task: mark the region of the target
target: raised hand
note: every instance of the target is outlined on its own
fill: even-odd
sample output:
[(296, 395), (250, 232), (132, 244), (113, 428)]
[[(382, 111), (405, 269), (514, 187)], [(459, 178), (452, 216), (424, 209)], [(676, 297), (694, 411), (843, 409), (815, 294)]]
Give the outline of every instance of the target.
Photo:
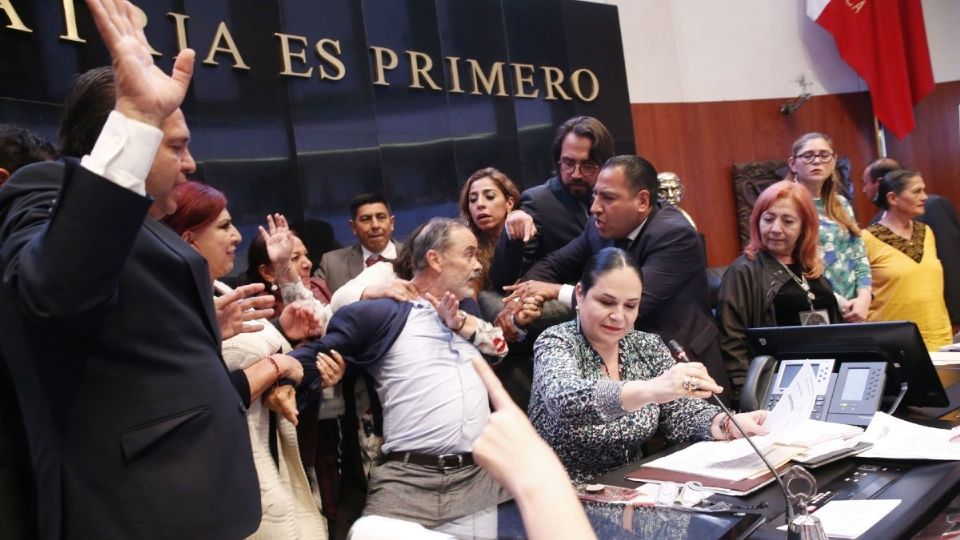
[(272, 307), (276, 300), (271, 295), (259, 295), (264, 289), (264, 285), (260, 282), (239, 287), (227, 294), (214, 298), (216, 312), (222, 335), (222, 339), (226, 340), (240, 333), (259, 331), (263, 328), (263, 324), (247, 322), (258, 319), (271, 317), (274, 311)]
[(424, 298), (431, 303), (446, 326), (452, 329), (457, 328), (462, 328), (463, 324), (459, 310), (459, 299), (448, 290), (440, 300), (436, 299), (431, 293), (424, 293)]
[(97, 28), (111, 56), (116, 84), (116, 102), (115, 109), (131, 119), (159, 127), (166, 117), (176, 110), (183, 100), (192, 77), (195, 52), (190, 49), (183, 49), (176, 57), (172, 73), (168, 76), (154, 64), (152, 56), (134, 7), (125, 0), (86, 0)]
[(294, 244), (291, 235), (287, 220), (282, 214), (277, 213), (272, 215), (267, 215), (267, 229), (260, 225), (259, 230), (265, 242), (269, 259), (274, 267), (274, 271), (279, 274), (281, 269), (286, 268), (290, 266), (290, 260)]

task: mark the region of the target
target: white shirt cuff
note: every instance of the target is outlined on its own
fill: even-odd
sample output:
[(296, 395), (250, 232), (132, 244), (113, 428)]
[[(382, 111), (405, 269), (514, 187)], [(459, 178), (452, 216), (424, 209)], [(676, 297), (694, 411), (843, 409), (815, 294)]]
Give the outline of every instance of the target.
[(562, 303), (565, 307), (571, 308), (573, 303), (573, 297), (575, 290), (575, 286), (568, 284), (562, 284), (559, 291), (558, 296), (558, 301)]
[(111, 111), (91, 153), (82, 158), (81, 165), (90, 171), (111, 181), (120, 186), (142, 195), (146, 195), (145, 182), (148, 175), (163, 137), (163, 133), (160, 129), (141, 122), (129, 119), (117, 111)]

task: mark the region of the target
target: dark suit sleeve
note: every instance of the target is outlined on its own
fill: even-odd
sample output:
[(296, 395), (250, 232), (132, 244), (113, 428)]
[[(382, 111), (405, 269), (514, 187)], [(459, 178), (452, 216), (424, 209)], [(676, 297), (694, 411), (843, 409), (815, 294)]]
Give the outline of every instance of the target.
[(949, 313), (952, 325), (960, 325), (960, 221), (955, 207), (947, 198), (938, 196), (928, 200), (927, 215), (925, 221), (934, 231), (939, 259), (943, 267), (945, 288), (945, 300)]
[(397, 338), (402, 330), (410, 308), (408, 303), (401, 304), (391, 299), (378, 299), (351, 304), (337, 311), (329, 323), (325, 334), (322, 338), (309, 342), (288, 353), (301, 362), (305, 374), (298, 389), (298, 406), (302, 411), (315, 400), (320, 390), (321, 382), (316, 365), (316, 357), (319, 352), (328, 353), (334, 349), (343, 356), (344, 360), (352, 364), (368, 364), (380, 360)]
[(530, 215), (538, 231), (535, 235), (525, 243), (520, 239), (511, 240), (506, 233), (502, 232), (495, 246), (489, 274), (491, 284), (497, 291), (501, 291), (503, 286), (515, 283), (530, 267), (537, 259), (537, 254), (539, 250), (542, 236), (540, 232), (545, 225), (537, 209), (530, 190), (521, 193), (520, 205), (519, 209)]
[(592, 252), (589, 237), (590, 230), (593, 226), (591, 221), (580, 235), (558, 251), (551, 254), (537, 263), (523, 276), (523, 280), (535, 280), (553, 283), (569, 284), (576, 283), (582, 275), (583, 269)]
[(728, 374), (734, 387), (732, 390), (738, 395), (750, 362), (750, 355), (747, 344), (745, 331), (749, 327), (756, 326), (760, 319), (760, 314), (751, 312), (756, 304), (756, 300), (761, 293), (746, 268), (742, 265), (734, 264), (724, 273), (718, 294), (717, 309), (717, 317), (720, 337), (719, 341)]
[(3, 215), (2, 248), (3, 279), (14, 286), (21, 310), (25, 316), (59, 325), (65, 331), (82, 335), (93, 330), (116, 299), (120, 277), (152, 201), (80, 167), (78, 162), (70, 160), (65, 163), (44, 163), (11, 179), (0, 208)]
[(669, 302), (693, 279), (705, 279), (705, 263), (702, 245), (695, 231), (688, 226), (670, 226), (656, 232), (656, 238), (651, 238), (641, 263), (641, 271), (643, 288), (638, 318), (642, 319), (651, 316), (661, 309), (664, 303)]

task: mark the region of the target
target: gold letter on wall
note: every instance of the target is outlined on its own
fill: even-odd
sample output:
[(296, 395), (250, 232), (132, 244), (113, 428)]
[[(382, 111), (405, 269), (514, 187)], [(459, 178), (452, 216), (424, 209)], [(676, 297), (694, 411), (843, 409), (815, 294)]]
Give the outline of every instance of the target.
[[(335, 81), (340, 80), (345, 76), (345, 65), (338, 57), (341, 53), (340, 41), (327, 38), (323, 38), (316, 43), (315, 49), (318, 56), (336, 70), (333, 74), (328, 73), (326, 69), (322, 65), (318, 67), (318, 75), (319, 79), (323, 80), (327, 79)], [(329, 45), (333, 52), (327, 51), (325, 46)]]
[[(203, 64), (217, 66), (218, 64), (214, 58), (215, 54), (219, 52), (230, 53), (234, 60), (233, 69), (240, 69), (249, 70), (250, 68), (245, 64), (225, 23), (221, 21), (212, 43), (211, 48)], [(220, 45), (222, 41), (225, 45)]]
[(176, 33), (177, 38), (178, 52), (188, 48), (188, 44), (186, 34), (186, 21), (190, 18), (183, 14), (170, 12), (165, 15), (174, 19), (175, 23)]
[[(485, 74), (477, 61), (473, 59), (466, 59), (471, 66), (473, 84), (473, 88), (470, 95), (480, 95), (479, 85), (482, 84), (486, 94), (500, 96), (507, 96), (504, 80), (503, 71), (504, 62), (496, 62), (491, 66), (489, 74)], [(492, 92), (495, 84), (497, 87), (497, 93)]]
[[(304, 72), (299, 72), (293, 71), (291, 58), (296, 58), (305, 63), (306, 59), (305, 48), (307, 44), (306, 37), (280, 33), (273, 34), (280, 39), (281, 49), (281, 55), (284, 68), (280, 75), (308, 78), (312, 75), (313, 67)], [(297, 41), (304, 47), (297, 52), (292, 52), (290, 46), (290, 39)]]
[(403, 51), (409, 58), (411, 82), (410, 88), (421, 89), (425, 87), (421, 84), (421, 77), (424, 78), (431, 89), (438, 91), (442, 90), (429, 75), (429, 71), (433, 66), (432, 59), (425, 53), (414, 51)]
[[(58, 38), (62, 40), (69, 41), (84, 43), (87, 41), (79, 37), (76, 20), (76, 12), (73, 0), (63, 0), (62, 5), (64, 14), (65, 26), (65, 33)], [(2, 0), (0, 0), (0, 4), (3, 4)]]
[(515, 96), (522, 98), (537, 98), (540, 92), (535, 87), (532, 93), (527, 93), (525, 87), (529, 85), (533, 85), (533, 76), (534, 66), (530, 64), (513, 63), (512, 66), (514, 70), (515, 82)]
[[(582, 68), (573, 72), (570, 77), (571, 87), (574, 93), (580, 99), (586, 102), (594, 101), (599, 93), (599, 82), (595, 74), (586, 68)], [(585, 96), (581, 87), (580, 79), (582, 75), (586, 75), (591, 80), (592, 92), (589, 96)]]
[[(374, 67), (376, 74), (373, 85), (390, 86), (385, 77), (385, 71), (389, 69), (391, 70), (397, 67), (398, 61), (397, 55), (391, 50), (383, 47), (371, 46), (370, 49), (374, 54)], [(388, 62), (384, 64), (384, 57), (388, 58)]]
[(559, 68), (551, 66), (542, 66), (541, 69), (544, 73), (546, 94), (545, 99), (550, 100), (556, 100), (555, 92), (559, 94), (563, 100), (571, 100), (570, 96), (564, 91), (561, 85), (564, 78), (563, 72)]
[(10, 23), (5, 28), (31, 33), (32, 33), (32, 30), (25, 26), (10, 2), (12, 0), (0, 0), (0, 10), (2, 10), (6, 13)]
[(451, 93), (463, 93), (460, 82), (459, 69), (459, 57), (448, 56), (446, 59), (450, 67), (449, 73), (450, 75), (450, 87), (448, 91)]

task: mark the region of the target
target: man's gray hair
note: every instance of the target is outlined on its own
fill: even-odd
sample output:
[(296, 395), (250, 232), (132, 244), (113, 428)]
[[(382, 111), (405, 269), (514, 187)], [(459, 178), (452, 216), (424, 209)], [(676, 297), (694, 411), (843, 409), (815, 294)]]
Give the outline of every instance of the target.
[(430, 219), (417, 236), (411, 240), (412, 244), (412, 257), (413, 275), (418, 274), (428, 266), (426, 257), (427, 251), (434, 250), (441, 253), (449, 249), (451, 243), (450, 236), (452, 231), (457, 228), (463, 228), (467, 226), (462, 222), (453, 218), (437, 217)]

